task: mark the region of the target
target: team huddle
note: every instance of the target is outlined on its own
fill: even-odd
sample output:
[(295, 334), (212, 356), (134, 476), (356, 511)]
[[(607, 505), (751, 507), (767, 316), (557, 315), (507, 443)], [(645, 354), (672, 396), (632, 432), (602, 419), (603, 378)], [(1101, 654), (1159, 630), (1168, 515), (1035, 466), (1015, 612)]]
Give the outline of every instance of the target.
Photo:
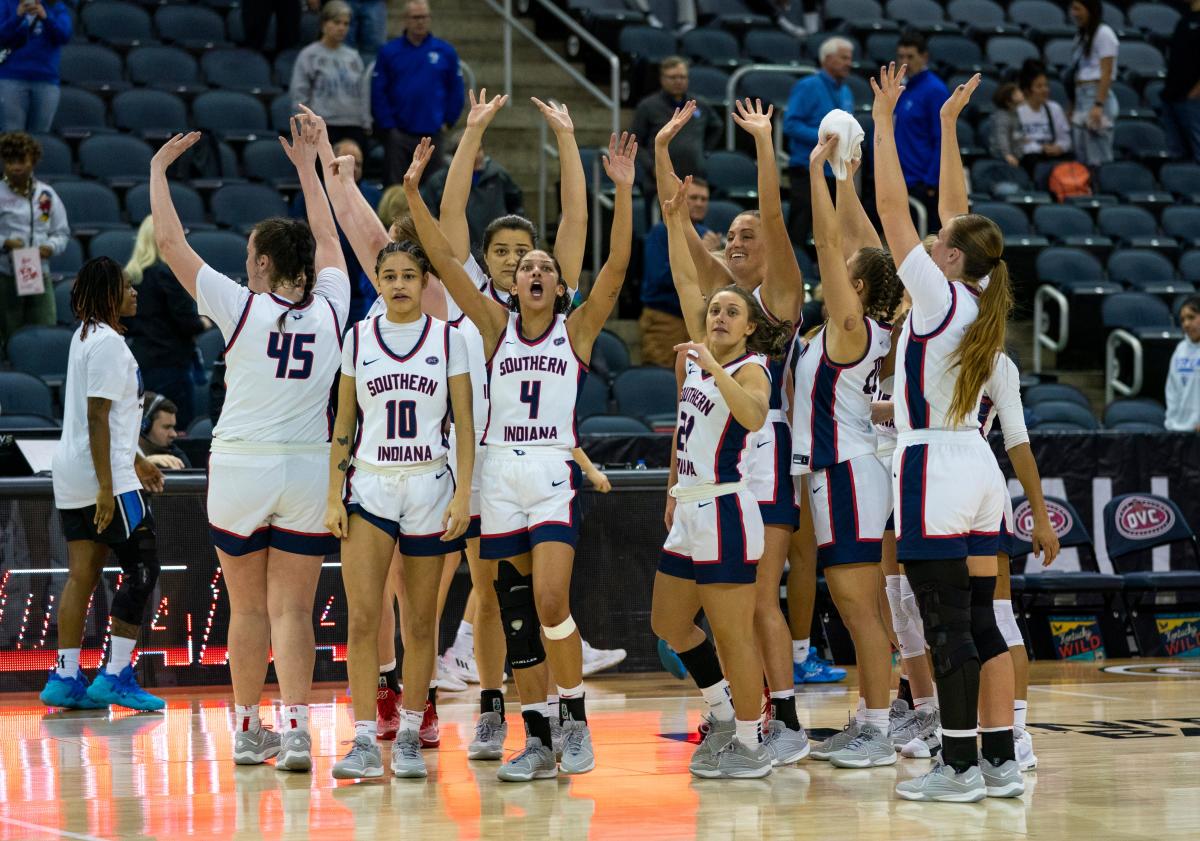
[[(1019, 795), (1035, 759), (1024, 723), (1025, 650), (1006, 591), (1012, 512), (1005, 481), (985, 437), (998, 414), (1013, 466), (1033, 509), (1033, 546), (1049, 564), (1057, 554), (1023, 420), (1015, 368), (1003, 352), (1011, 299), (1001, 232), (991, 220), (970, 213), (954, 125), (979, 80), (960, 85), (942, 109), (940, 231), (923, 243), (912, 222), (891, 125), (905, 70), (891, 66), (874, 81), (875, 179), (881, 238), (854, 191), (862, 130), (824, 132), (810, 160), (814, 233), (827, 318), (823, 325), (800, 325), (805, 285), (784, 222), (769, 107), (739, 101), (733, 119), (756, 141), (760, 207), (733, 220), (724, 254), (709, 252), (686, 215), (686, 180), (673, 172), (668, 146), (696, 108), (688, 102), (653, 140), (659, 201), (689, 340), (676, 347), (679, 406), (665, 516), (668, 531), (653, 588), (652, 627), (699, 687), (708, 708), (689, 771), (700, 778), (755, 778), (808, 757), (851, 769), (895, 764), (898, 755), (935, 758), (928, 772), (896, 786), (901, 798), (962, 802)], [(247, 242), (246, 287), (213, 270), (190, 248), (172, 202), (166, 171), (201, 135), (174, 136), (152, 160), (150, 189), (156, 241), (163, 259), (226, 339), (227, 399), (213, 436), (207, 515), (230, 598), (229, 659), (235, 699), (233, 760), (303, 772), (313, 767), (307, 703), (314, 665), (313, 598), (324, 555), (339, 551), (349, 616), (348, 671), (356, 739), (332, 771), (341, 780), (383, 776), (382, 740), (393, 740), (389, 766), (396, 777), (425, 777), (437, 644), (437, 625), (448, 587), (446, 558), (468, 558), (481, 707), (468, 757), (503, 761), (507, 724), (502, 688), (507, 660), (520, 697), (526, 745), (499, 765), (498, 779), (516, 782), (589, 772), (595, 765), (583, 680), (583, 643), (569, 604), (583, 474), (597, 475), (579, 448), (574, 408), (596, 341), (619, 295), (631, 254), (636, 137), (613, 135), (602, 163), (615, 188), (608, 256), (583, 304), (572, 306), (586, 245), (586, 185), (568, 109), (535, 101), (559, 146), (563, 214), (552, 252), (541, 249), (529, 220), (505, 215), (487, 226), (482, 262), (472, 256), (466, 214), (472, 167), (485, 130), (508, 99), (479, 93), (450, 167), (437, 219), (417, 189), (435, 151), (427, 138), (417, 148), (403, 183), (411, 214), (386, 231), (354, 183), (352, 158), (335, 158), (321, 118), (304, 108), (281, 141), (299, 176), (309, 220), (263, 220)], [(71, 346), (64, 431), (53, 480), (71, 551), (71, 573), (60, 611), (60, 659), (41, 698), (50, 706), (163, 706), (136, 684), (129, 658), (157, 572), (151, 515), (140, 489), (161, 486), (161, 475), (135, 453), (141, 381), (119, 334), (119, 316), (137, 302), (116, 264), (98, 259), (81, 270), (73, 295), (81, 326)], [(855, 645), (860, 698), (844, 730), (811, 746), (797, 715), (789, 629), (777, 594), (793, 542), (809, 542)], [(114, 605), (112, 653), (103, 674), (89, 685), (78, 663), (83, 612), (110, 546), (127, 569)], [(344, 331), (351, 291), (334, 218), (379, 292), (366, 318)], [(258, 707), (271, 658), (281, 695), (280, 733), (261, 725)], [(900, 650), (905, 696), (890, 702), (892, 648)], [(393, 601), (399, 600), (405, 656), (396, 674)], [(837, 176), (836, 204), (824, 177), (827, 166)], [(703, 610), (714, 639), (696, 623)]]

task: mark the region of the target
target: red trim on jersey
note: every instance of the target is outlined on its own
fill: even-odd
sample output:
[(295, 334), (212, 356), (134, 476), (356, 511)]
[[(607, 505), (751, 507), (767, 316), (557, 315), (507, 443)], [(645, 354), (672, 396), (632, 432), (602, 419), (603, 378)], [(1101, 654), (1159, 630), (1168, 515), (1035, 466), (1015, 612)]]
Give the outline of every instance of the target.
[(250, 308), (256, 296), (252, 294), (249, 295), (240, 317), (231, 337), (225, 348), (224, 352), (228, 354), (233, 347), (243, 328), (247, 320)]
[(401, 362), (406, 362), (416, 354), (423, 345), (430, 331), (432, 320), (430, 316), (426, 315), (422, 331), (416, 342), (407, 354), (398, 355), (389, 348), (382, 336), (379, 325), (383, 315), (375, 317), (373, 327), (376, 339), (384, 353), (396, 361)]
[(248, 540), (253, 536), (262, 532), (270, 530), (273, 526), (262, 526), (256, 529), (249, 535), (242, 535), (237, 533), (217, 526), (209, 521), (209, 527), (211, 529), (241, 540)]
[(922, 342), (927, 342), (939, 335), (948, 327), (956, 311), (957, 303), (956, 284), (952, 282), (949, 284), (952, 299), (950, 308), (943, 320), (935, 330), (925, 335), (918, 333), (914, 325), (910, 335), (911, 339)]
[(327, 298), (323, 296), (320, 296), (325, 302), (329, 308), (333, 319), (339, 348), (341, 348), (343, 344), (343, 334), (339, 319), (331, 301)]
[(316, 296), (310, 296), (307, 301), (299, 303), (293, 302), (279, 296), (272, 292), (267, 292), (268, 296), (277, 303), (285, 307), (289, 310), (296, 311), (301, 311), (306, 310), (311, 306), (314, 301)]
[(521, 329), (521, 315), (518, 313), (516, 317), (515, 329), (514, 331), (518, 339), (527, 346), (533, 347), (541, 343), (548, 337), (559, 322), (560, 315), (554, 315), (547, 329), (538, 338), (531, 340), (527, 340), (523, 335)]
[(827, 329), (823, 327), (821, 335), (821, 359), (832, 367), (844, 370), (852, 368), (862, 363), (870, 353), (871, 345), (872, 333), (870, 325), (870, 320), (865, 314), (862, 318), (866, 328), (866, 334), (867, 341), (863, 352), (858, 359), (848, 363), (839, 363), (832, 360), (828, 355), (827, 342)]
[(846, 461), (846, 469), (848, 474), (850, 485), (850, 491), (855, 527), (854, 525), (855, 532), (854, 537), (855, 541), (861, 541), (861, 531), (859, 519), (859, 514), (857, 506), (857, 493), (852, 461)]
[[(721, 368), (726, 369), (756, 355), (754, 352), (748, 351), (735, 359), (723, 364)], [(713, 377), (699, 365), (698, 361), (693, 360), (689, 357), (690, 360), (695, 362), (696, 366), (700, 368), (701, 380)], [(768, 379), (771, 377), (768, 369)], [(767, 366), (763, 366), (765, 370)]]

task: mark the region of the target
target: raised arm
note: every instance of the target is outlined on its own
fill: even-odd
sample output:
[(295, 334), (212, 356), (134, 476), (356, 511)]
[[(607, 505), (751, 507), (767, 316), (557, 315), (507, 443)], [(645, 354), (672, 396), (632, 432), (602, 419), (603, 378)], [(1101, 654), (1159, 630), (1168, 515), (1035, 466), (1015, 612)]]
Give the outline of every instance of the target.
[(286, 154), (297, 170), (306, 207), (308, 224), (315, 241), (314, 264), (318, 270), (330, 267), (346, 272), (346, 264), (330, 205), (316, 171), (319, 147), (324, 135), (324, 126), (304, 116), (293, 116), (290, 121), (291, 133), (291, 143), (281, 135), (279, 141)]
[(424, 137), (414, 152), (412, 163), (405, 175), (403, 185), (410, 207), (410, 211), (422, 246), (450, 295), (483, 336), (485, 351), (490, 355), (507, 324), (507, 313), (504, 307), (481, 292), (470, 279), (438, 224), (433, 218), (419, 190), (420, 179), (432, 156), (433, 148), (430, 138)]
[(176, 134), (160, 148), (151, 160), (150, 187), (151, 213), (154, 219), (155, 244), (161, 257), (186, 291), (195, 299), (197, 275), (203, 265), (203, 261), (187, 242), (182, 224), (173, 203), (166, 174), (167, 168), (201, 138), (201, 132), (191, 132), (185, 135)]
[(867, 215), (857, 191), (854, 178), (861, 164), (861, 159), (848, 163), (848, 178), (836, 181), (837, 196), (835, 209), (838, 226), (842, 232), (842, 252), (844, 259), (848, 260), (862, 248), (882, 248), (882, 243), (874, 226)]
[(697, 342), (703, 341), (706, 331), (704, 316), (704, 298), (700, 291), (695, 264), (687, 244), (685, 227), (691, 227), (691, 220), (687, 218), (686, 191), (693, 178), (689, 175), (680, 185), (678, 190), (673, 196), (662, 203), (663, 218), (668, 231), (669, 262), (672, 279), (680, 301), (680, 306), (690, 339)]
[(497, 96), (488, 101), (484, 87), (476, 98), (475, 91), (470, 91), (470, 108), (460, 142), (447, 171), (440, 204), (439, 221), (443, 231), (454, 250), (456, 258), (464, 263), (470, 255), (470, 232), (467, 217), (467, 207), (472, 185), (474, 165), (486, 129), (508, 100), (508, 96)]
[(734, 121), (754, 138), (756, 148), (757, 178), (762, 235), (764, 239), (766, 271), (761, 288), (762, 301), (769, 312), (793, 322), (798, 319), (804, 300), (803, 278), (792, 246), (783, 212), (772, 126), (773, 105), (763, 112), (761, 100), (747, 100), (735, 102)]
[(568, 317), (568, 331), (573, 344), (582, 351), (590, 354), (590, 349), (614, 308), (627, 272), (632, 246), (632, 187), (635, 176), (637, 144), (636, 138), (624, 132), (619, 139), (615, 133), (611, 136), (607, 155), (602, 160), (606, 173), (616, 186), (613, 221), (610, 236), (608, 257), (596, 278), (587, 300)]
[(881, 69), (879, 79), (870, 79), (875, 96), (872, 114), (874, 120), (876, 205), (883, 229), (885, 239), (898, 265), (921, 241), (910, 215), (907, 190), (896, 147), (893, 113), (902, 91), (901, 85), (907, 66), (897, 67), (893, 63)]
[(958, 86), (940, 108), (941, 138), (938, 209), (941, 225), (945, 226), (955, 217), (969, 212), (969, 207), (965, 176), (957, 135), (957, 120), (982, 79), (978, 72), (965, 83)]
[(810, 157), (810, 188), (812, 207), (813, 231), (828, 318), (826, 329), (827, 349), (836, 363), (849, 362), (860, 357), (868, 340), (861, 303), (851, 284), (845, 259), (842, 253), (842, 236), (828, 187), (823, 176), (825, 164), (838, 145), (838, 135), (827, 135), (814, 149)]
[(536, 98), (531, 98), (555, 134), (558, 149), (560, 168), (560, 204), (562, 213), (555, 239), (554, 254), (560, 265), (564, 281), (572, 290), (577, 289), (586, 245), (588, 216), (586, 178), (574, 133), (573, 123), (565, 104), (548, 104)]

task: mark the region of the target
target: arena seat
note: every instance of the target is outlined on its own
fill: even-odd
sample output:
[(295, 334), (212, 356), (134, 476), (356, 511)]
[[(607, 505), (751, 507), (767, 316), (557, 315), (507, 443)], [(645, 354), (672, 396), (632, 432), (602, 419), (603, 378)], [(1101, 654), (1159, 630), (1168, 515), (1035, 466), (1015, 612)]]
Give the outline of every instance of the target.
[(1114, 28), (1119, 36), (1123, 33), (1120, 31), (1128, 25), (1122, 8), (1112, 3), (1107, 0), (1103, 0), (1102, 5), (1103, 14), (1102, 20)]
[(1103, 417), (1103, 423), (1106, 428), (1111, 428), (1118, 424), (1133, 422), (1138, 422), (1152, 425), (1162, 430), (1165, 419), (1165, 410), (1159, 401), (1148, 398), (1129, 398), (1115, 401), (1106, 406)]
[(190, 438), (211, 438), (214, 426), (213, 421), (208, 417), (197, 417), (189, 424), (186, 435)]
[(215, 191), (211, 198), (211, 203), (214, 219), (218, 225), (230, 227), (247, 234), (253, 226), (265, 218), (276, 216), (286, 216), (288, 211), (286, 203), (277, 189), (260, 184), (247, 183), (225, 185)]
[(579, 426), (579, 434), (590, 435), (642, 435), (653, 434), (649, 426), (638, 419), (621, 415), (597, 415), (588, 416), (582, 420)]
[(609, 412), (609, 387), (598, 377), (586, 377), (577, 399), (576, 406), (576, 415), (579, 420), (595, 415), (601, 415)]
[(626, 5), (623, 0), (567, 0), (566, 7), (580, 18), (584, 24), (598, 33), (608, 33), (626, 25), (643, 24), (646, 18), (641, 12)]
[(299, 178), (296, 170), (276, 138), (250, 141), (242, 151), (243, 170), (251, 179), (263, 181), (278, 189), (296, 189), (299, 185)]
[(131, 50), (126, 58), (126, 64), (131, 80), (136, 84), (184, 94), (194, 95), (207, 89), (200, 78), (198, 62), (187, 51), (175, 46), (153, 45), (140, 47)]
[(1162, 53), (1158, 48), (1150, 44), (1134, 40), (1126, 40), (1121, 43), (1118, 67), (1118, 73), (1126, 78), (1143, 79), (1163, 78), (1166, 74), (1166, 63)]
[(246, 261), (246, 237), (225, 230), (197, 231), (189, 234), (187, 240), (192, 247), (205, 262), (218, 271), (230, 277), (237, 278), (244, 276)]
[(945, 70), (944, 75), (957, 72), (975, 73), (989, 69), (989, 64), (985, 60), (982, 51), (976, 42), (965, 36), (954, 34), (934, 34), (927, 40), (932, 63)]
[(630, 367), (630, 353), (623, 339), (614, 333), (606, 329), (600, 332), (593, 347), (590, 365), (592, 375), (602, 377), (609, 385), (615, 377)]
[(271, 66), (261, 54), (247, 49), (237, 48), (220, 48), (204, 51), (200, 63), (206, 80), (211, 87), (246, 92), (258, 96), (274, 96), (281, 93), (281, 89), (273, 82)]
[[(856, 53), (856, 57), (860, 62), (864, 59), (869, 62), (868, 66), (875, 66), (894, 61), (899, 40), (899, 32), (877, 32), (867, 36), (865, 44), (865, 54)], [(858, 58), (861, 54), (863, 58)]]
[(1014, 23), (1024, 28), (1027, 34), (1036, 41), (1043, 42), (1051, 38), (1073, 37), (1076, 28), (1068, 21), (1062, 5), (1044, 0), (1013, 0), (1008, 9), (1008, 17)]
[(1151, 172), (1141, 163), (1130, 161), (1114, 161), (1100, 165), (1097, 177), (1097, 185), (1101, 192), (1113, 194), (1127, 202), (1142, 205), (1166, 205), (1172, 202), (1172, 196), (1160, 188)]
[(8, 356), (14, 370), (40, 378), (45, 384), (54, 388), (61, 386), (66, 377), (69, 349), (73, 331), (66, 327), (25, 326), (17, 330), (9, 339), (7, 347)]
[(199, 334), (196, 339), (196, 346), (200, 352), (204, 369), (210, 376), (214, 364), (225, 348), (225, 340), (218, 327), (212, 327)]
[(73, 278), (84, 262), (84, 253), (80, 240), (74, 237), (70, 237), (63, 252), (52, 256), (49, 261), (50, 271), (52, 276)]
[(617, 409), (621, 414), (643, 419), (654, 428), (666, 416), (670, 416), (673, 422), (676, 414), (678, 389), (673, 371), (653, 366), (631, 367), (619, 375), (613, 383), (613, 391)]
[(63, 86), (60, 90), (60, 101), (52, 122), (52, 131), (66, 137), (85, 137), (95, 133), (112, 131), (107, 122), (107, 109), (102, 99), (93, 93), (69, 86)]
[(720, 199), (710, 200), (705, 220), (703, 224), (710, 229), (715, 231), (723, 236), (728, 230), (734, 218), (746, 211), (743, 207), (735, 202)]
[(719, 69), (702, 65), (693, 65), (689, 71), (689, 95), (694, 95), (702, 98), (715, 107), (723, 109), (732, 107), (728, 100), (728, 92), (729, 74)]
[[(1058, 605), (1073, 594), (1099, 594), (1107, 610), (1111, 610), (1117, 595), (1122, 590), (1123, 582), (1119, 575), (1102, 573), (1099, 568), (1093, 542), (1083, 519), (1066, 498), (1046, 496), (1044, 501), (1051, 511), (1057, 510), (1060, 515), (1051, 522), (1067, 528), (1056, 531), (1061, 547), (1077, 549), (1080, 565), (1080, 571), (1045, 569), (1019, 575), (1015, 562), (1013, 568), (1014, 601), (1018, 602), (1023, 614), (1042, 604)], [(1022, 528), (1014, 528), (1012, 560), (1026, 557), (1032, 550), (1032, 544), (1022, 533)], [(1014, 522), (1021, 523), (1029, 516), (1029, 503), (1024, 496), (1013, 497)]]
[(948, 19), (954, 21), (970, 35), (983, 38), (1004, 35), (1014, 36), (1022, 34), (1020, 27), (1006, 20), (1005, 12), (1003, 6), (991, 0), (951, 0), (946, 9)]
[(78, 176), (74, 174), (73, 155), (70, 146), (57, 136), (50, 134), (33, 134), (41, 147), (42, 154), (36, 168), (36, 172), (38, 177), (54, 183), (64, 180), (76, 180)]
[(104, 229), (127, 227), (121, 215), (117, 197), (111, 188), (94, 181), (80, 181), (57, 184), (55, 188), (66, 209), (72, 232), (83, 237)]
[(1133, 245), (1135, 240), (1145, 240), (1156, 237), (1158, 233), (1158, 223), (1154, 216), (1144, 208), (1126, 205), (1099, 208), (1097, 216), (1097, 225), (1101, 233), (1125, 245)]
[(1193, 247), (1200, 243), (1200, 207), (1180, 205), (1165, 207), (1161, 219), (1161, 223), (1165, 234), (1176, 239), (1182, 246)]
[(740, 98), (761, 99), (764, 104), (773, 104), (778, 114), (785, 109), (792, 89), (798, 80), (803, 77), (798, 74), (794, 74), (775, 71), (749, 71), (740, 77), (737, 85), (736, 96)]
[(678, 41), (673, 33), (647, 26), (624, 26), (618, 37), (618, 51), (635, 62), (639, 61), (654, 64), (678, 52)]
[[(173, 180), (169, 183), (172, 200), (181, 221), (185, 228), (197, 230), (215, 228), (213, 224), (206, 219), (203, 201), (197, 191), (186, 184)], [(131, 188), (125, 195), (125, 207), (131, 222), (135, 225), (140, 225), (142, 220), (150, 214), (149, 191), (149, 184), (139, 184)]]
[(972, 212), (987, 217), (997, 224), (1005, 236), (1022, 236), (1031, 233), (1030, 219), (1020, 207), (1000, 202), (978, 202), (972, 206)]
[(73, 42), (63, 45), (60, 56), (60, 78), (62, 83), (96, 92), (110, 93), (128, 89), (131, 85), (124, 79), (124, 64), (119, 54), (113, 50), (100, 44)]
[(100, 232), (90, 240), (88, 250), (89, 258), (93, 259), (101, 256), (108, 257), (122, 265), (126, 264), (133, 253), (136, 237), (135, 232), (131, 229)]
[(943, 7), (933, 0), (888, 0), (886, 7), (886, 14), (888, 18), (896, 21), (903, 26), (908, 26), (918, 29), (932, 29), (946, 22)]
[(54, 416), (52, 394), (45, 382), (33, 375), (18, 371), (0, 371), (0, 402), (3, 406), (3, 417), (11, 415), (37, 416), (51, 421)]
[(800, 64), (802, 57), (802, 48), (800, 42), (783, 32), (769, 29), (753, 29), (746, 33), (744, 41), (744, 52), (750, 60), (759, 63), (786, 64)]
[(1200, 249), (1195, 249), (1184, 253), (1180, 258), (1178, 265), (1180, 274), (1183, 279), (1195, 283), (1200, 283)]
[(1055, 382), (1048, 382), (1035, 385), (1025, 390), (1021, 396), (1026, 407), (1031, 408), (1048, 401), (1073, 403), (1085, 409), (1090, 413), (1091, 407), (1089, 400), (1080, 389), (1070, 384)]
[(715, 151), (707, 154), (705, 158), (705, 174), (713, 193), (720, 198), (741, 199), (749, 199), (757, 197), (757, 165), (750, 157), (740, 152), (732, 151)]
[(1043, 46), (1043, 59), (1048, 68), (1052, 70), (1061, 70), (1070, 66), (1074, 47), (1073, 38), (1054, 38), (1045, 42)]
[(1092, 216), (1078, 207), (1064, 204), (1051, 204), (1034, 207), (1033, 220), (1035, 230), (1057, 244), (1075, 248), (1106, 252), (1113, 247), (1112, 239), (1097, 233)]
[(715, 67), (734, 68), (741, 62), (739, 45), (736, 38), (730, 33), (715, 29), (705, 29), (697, 28), (686, 33), (680, 40), (680, 47), (682, 54), (700, 64), (707, 64)]
[(181, 98), (173, 93), (162, 90), (148, 89), (135, 89), (120, 93), (113, 99), (112, 108), (114, 123), (122, 130), (134, 132), (147, 139), (164, 140), (170, 138), (173, 134), (187, 130), (189, 123), (186, 106)]
[(148, 180), (150, 171), (150, 163), (155, 151), (145, 142), (132, 136), (116, 134), (101, 134), (84, 139), (77, 150), (81, 174), (103, 180), (113, 186), (126, 186)]
[(1026, 38), (1009, 36), (996, 36), (988, 40), (986, 47), (986, 55), (989, 62), (999, 68), (1013, 70), (1019, 69), (1026, 60), (1033, 59), (1040, 59), (1040, 53), (1035, 45)]
[(206, 50), (229, 46), (224, 19), (214, 10), (201, 6), (179, 5), (162, 6), (155, 12), (154, 19), (155, 27), (164, 41), (177, 44), (189, 49)]
[(1139, 2), (1130, 6), (1127, 12), (1128, 21), (1130, 25), (1139, 29), (1151, 36), (1163, 39), (1169, 39), (1173, 33), (1180, 19), (1180, 13), (1169, 5), (1161, 2)]
[[(56, 306), (56, 324), (65, 327), (74, 327), (76, 321), (71, 304), (71, 294), (74, 277), (74, 271), (69, 279), (55, 281), (54, 290)], [(78, 241), (74, 241), (78, 249)]]
[(80, 20), (88, 37), (119, 48), (126, 48), (156, 43), (150, 15), (146, 10), (132, 3), (111, 1), (113, 2), (95, 2), (84, 5), (80, 11)]
[(1189, 162), (1169, 162), (1163, 164), (1160, 169), (1159, 174), (1165, 188), (1181, 199), (1194, 204), (1200, 204), (1200, 164)]
[(1114, 151), (1120, 157), (1131, 158), (1140, 160), (1161, 161), (1170, 159), (1172, 156), (1169, 150), (1166, 135), (1160, 126), (1148, 120), (1119, 120), (1114, 127)]
[(1161, 252), (1147, 249), (1126, 249), (1115, 251), (1110, 257), (1108, 263), (1108, 273), (1112, 281), (1124, 284), (1135, 290), (1163, 297), (1168, 300), (1176, 294), (1192, 291), (1192, 284), (1177, 278), (1174, 264)]
[(1082, 430), (1093, 431), (1099, 429), (1100, 425), (1089, 408), (1081, 406), (1075, 402), (1067, 400), (1044, 400), (1030, 407), (1031, 412), (1037, 420), (1029, 428), (1034, 429), (1041, 429), (1043, 423), (1072, 424)]
[(756, 28), (768, 28), (774, 26), (773, 20), (767, 16), (754, 12), (741, 0), (697, 0), (698, 15), (705, 23), (723, 28), (738, 30), (746, 30)]

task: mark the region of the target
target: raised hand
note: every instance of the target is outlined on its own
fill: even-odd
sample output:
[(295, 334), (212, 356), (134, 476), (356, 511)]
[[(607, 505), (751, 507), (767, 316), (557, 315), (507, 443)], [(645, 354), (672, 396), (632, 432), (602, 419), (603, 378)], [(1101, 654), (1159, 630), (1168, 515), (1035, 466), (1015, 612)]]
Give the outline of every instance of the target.
[(170, 139), (156, 152), (151, 161), (151, 171), (164, 171), (184, 153), (198, 142), (202, 132), (194, 131), (186, 134), (176, 134)]
[(327, 135), (327, 129), (326, 124), (323, 118), (303, 103), (298, 103), (299, 109), (303, 112), (303, 116), (313, 123), (316, 127), (322, 139)]
[(291, 144), (282, 135), (279, 139), (286, 156), (298, 169), (305, 166), (313, 166), (317, 158), (317, 140), (319, 136), (308, 117), (297, 115), (290, 118)]
[(690, 100), (681, 108), (677, 108), (672, 117), (655, 136), (655, 144), (668, 144), (688, 122), (696, 111), (697, 105), (695, 100)]
[(968, 103), (971, 96), (981, 82), (981, 74), (976, 73), (964, 83), (956, 87), (949, 97), (943, 104), (940, 110), (940, 116), (943, 121), (955, 122)]
[(899, 98), (903, 91), (903, 82), (907, 69), (907, 65), (896, 66), (894, 61), (885, 67), (881, 67), (878, 80), (871, 78), (870, 83), (875, 97), (871, 113), (877, 122), (881, 117), (890, 117), (894, 111)]
[(330, 173), (334, 176), (339, 178), (344, 182), (353, 183), (356, 173), (357, 164), (355, 158), (351, 155), (345, 155), (335, 158), (329, 165)]
[(477, 98), (474, 91), (469, 91), (470, 107), (466, 122), (468, 128), (477, 127), (484, 131), (510, 98), (506, 95), (499, 95), (488, 100), (486, 94), (486, 88), (481, 88)]
[(735, 123), (744, 130), (756, 138), (772, 138), (772, 128), (773, 104), (763, 112), (761, 99), (757, 99), (752, 103), (750, 98), (735, 101), (735, 108), (732, 116)]
[(692, 176), (688, 175), (679, 185), (678, 190), (673, 196), (666, 198), (661, 202), (662, 214), (665, 218), (672, 217), (678, 213), (684, 212), (686, 208), (686, 192), (688, 187), (692, 182)]
[(820, 141), (810, 154), (810, 166), (815, 167), (822, 166), (832, 155), (838, 146), (839, 140), (838, 135), (833, 133), (828, 133), (820, 139)]
[(701, 369), (710, 374), (714, 374), (721, 367), (707, 346), (701, 342), (686, 342), (674, 346), (675, 353), (684, 352), (693, 356)]
[(538, 107), (547, 123), (556, 135), (562, 133), (574, 134), (574, 127), (565, 103), (552, 103), (548, 104), (535, 97), (531, 97), (531, 101)]
[(425, 136), (414, 150), (411, 164), (404, 177), (403, 184), (406, 192), (413, 192), (417, 190), (422, 176), (431, 159), (435, 149), (429, 136)]
[(607, 175), (616, 185), (632, 187), (635, 175), (635, 164), (637, 149), (636, 137), (628, 132), (622, 132), (619, 139), (615, 133), (611, 135), (607, 154), (602, 156), (602, 164)]

